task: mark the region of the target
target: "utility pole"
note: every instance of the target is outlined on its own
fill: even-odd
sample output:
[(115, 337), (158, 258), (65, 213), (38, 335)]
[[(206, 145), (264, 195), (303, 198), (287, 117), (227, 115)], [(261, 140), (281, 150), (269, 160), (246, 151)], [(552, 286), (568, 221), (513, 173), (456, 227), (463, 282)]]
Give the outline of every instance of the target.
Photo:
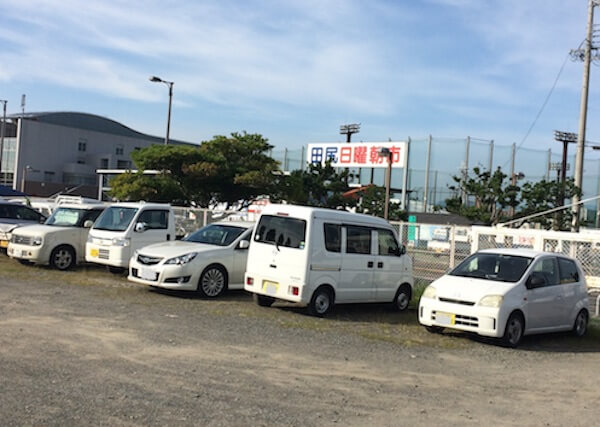
[[(346, 142), (349, 143), (351, 142), (351, 138), (352, 134), (361, 132), (360, 131), (360, 123), (355, 123), (351, 124), (345, 124), (340, 126), (340, 134), (345, 134), (346, 136)], [(346, 187), (348, 184), (348, 176), (346, 176), (345, 181)], [(350, 170), (347, 168), (344, 169), (347, 173)]]
[[(600, 4), (599, 0), (589, 0), (588, 11), (587, 32), (583, 49), (575, 49), (570, 52), (573, 60), (583, 60), (584, 66), (580, 108), (579, 127), (575, 168), (575, 176), (574, 183), (578, 188), (582, 189), (584, 162), (584, 152), (586, 132), (587, 110), (589, 86), (590, 64), (593, 59), (599, 59), (598, 48), (592, 46), (594, 7)], [(573, 198), (573, 206), (572, 211), (573, 215), (571, 227), (571, 231), (578, 231), (580, 211), (579, 196), (575, 195)], [(594, 57), (592, 58), (592, 50), (594, 50)]]
[[(560, 206), (564, 206), (566, 179), (566, 172), (568, 168), (567, 162), (568, 144), (571, 143), (576, 143), (578, 140), (578, 135), (575, 133), (567, 132), (563, 132), (555, 130), (554, 133), (554, 139), (563, 144), (562, 159), (560, 170), (560, 193), (559, 200)], [(555, 216), (554, 230), (559, 230), (562, 223), (562, 211), (558, 211)]]

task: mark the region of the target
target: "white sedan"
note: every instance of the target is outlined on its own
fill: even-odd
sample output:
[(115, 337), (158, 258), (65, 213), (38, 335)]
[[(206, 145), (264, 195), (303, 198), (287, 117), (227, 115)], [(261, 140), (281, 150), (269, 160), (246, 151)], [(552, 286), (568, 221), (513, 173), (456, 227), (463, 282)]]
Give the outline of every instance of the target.
[(222, 295), (227, 289), (243, 289), (243, 283), (250, 237), (254, 224), (249, 222), (220, 222), (205, 226), (180, 241), (170, 241), (146, 246), (136, 251), (130, 260), (128, 280), (150, 286), (176, 290), (198, 291), (200, 295), (213, 298)]
[(582, 336), (586, 333), (588, 318), (588, 297), (584, 273), (576, 260), (558, 253), (540, 252), (522, 249), (491, 249), (474, 253), (452, 271), (438, 279), (425, 289), (419, 304), (419, 321), (431, 332), (440, 332), (445, 328), (473, 332), (483, 336), (500, 338), (503, 344), (510, 347), (516, 347), (524, 335), (549, 332), (571, 330), (577, 336)]

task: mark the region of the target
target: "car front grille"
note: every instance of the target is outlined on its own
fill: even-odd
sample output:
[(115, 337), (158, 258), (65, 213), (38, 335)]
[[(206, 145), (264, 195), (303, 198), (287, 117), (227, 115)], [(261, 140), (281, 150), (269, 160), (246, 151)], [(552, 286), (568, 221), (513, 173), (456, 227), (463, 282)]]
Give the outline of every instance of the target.
[(475, 302), (446, 298), (440, 297), (439, 300), (443, 302), (449, 303), (462, 305), (471, 306), (475, 305)]
[(137, 259), (140, 264), (147, 265), (154, 265), (159, 263), (164, 258), (160, 257), (155, 257), (143, 255), (139, 254), (141, 255), (138, 255)]
[(13, 234), (12, 237), (12, 243), (27, 245), (31, 245), (32, 243), (32, 238), (28, 236), (17, 235)]

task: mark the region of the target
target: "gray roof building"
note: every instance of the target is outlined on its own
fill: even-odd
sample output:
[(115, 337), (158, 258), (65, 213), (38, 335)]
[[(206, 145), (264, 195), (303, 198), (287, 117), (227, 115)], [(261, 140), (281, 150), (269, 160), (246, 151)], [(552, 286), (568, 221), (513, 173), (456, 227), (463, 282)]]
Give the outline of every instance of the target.
[[(62, 192), (96, 198), (100, 184), (96, 169), (132, 169), (131, 152), (155, 144), (164, 144), (164, 137), (153, 136), (139, 132), (111, 119), (97, 115), (75, 112), (41, 112), (9, 115), (7, 119), (0, 172), (0, 183), (32, 195), (46, 197)], [(169, 144), (194, 144), (179, 140), (169, 139)]]

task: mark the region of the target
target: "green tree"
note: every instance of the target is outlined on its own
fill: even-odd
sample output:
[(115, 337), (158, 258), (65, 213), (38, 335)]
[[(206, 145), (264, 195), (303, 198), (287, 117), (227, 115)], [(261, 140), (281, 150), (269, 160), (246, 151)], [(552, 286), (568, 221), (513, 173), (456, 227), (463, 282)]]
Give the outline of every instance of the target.
[[(547, 181), (543, 180), (535, 183), (525, 183), (522, 188), (522, 208), (519, 212), (518, 217), (523, 217), (553, 209), (562, 205), (563, 197), (563, 189), (561, 183), (554, 181)], [(541, 228), (567, 231), (570, 230), (572, 217), (571, 209), (567, 208), (551, 214), (539, 216), (526, 220), (529, 222), (540, 224)], [(564, 199), (572, 199), (575, 194), (581, 196), (581, 190), (576, 187), (572, 178), (568, 178), (565, 183), (564, 188)]]
[[(519, 198), (520, 186), (506, 182), (507, 175), (499, 168), (493, 172), (483, 170), (478, 167), (473, 167), (474, 176), (454, 176), (453, 179), (456, 184), (448, 187), (458, 195), (446, 200), (446, 209), (450, 212), (464, 216), (472, 220), (482, 222), (488, 225), (494, 225), (507, 217), (505, 211), (507, 207), (516, 208), (519, 204)], [(466, 193), (468, 199), (473, 201), (472, 205), (464, 205), (460, 196), (462, 192)]]
[[(356, 210), (358, 212), (380, 217), (384, 217), (385, 193), (385, 188), (373, 185), (369, 185), (360, 192), (361, 197), (357, 205)], [(391, 221), (405, 221), (409, 218), (407, 212), (402, 210), (400, 203), (390, 201), (388, 208), (388, 219)]]
[(248, 203), (256, 196), (272, 192), (277, 179), (275, 174), (279, 169), (278, 163), (267, 154), (273, 147), (260, 134), (234, 133), (229, 136), (215, 136), (211, 141), (203, 142), (200, 146), (166, 145), (153, 145), (132, 153), (133, 160), (139, 170), (155, 169), (164, 172), (157, 176), (145, 176), (140, 172), (136, 174), (125, 174), (111, 181), (111, 196), (123, 200), (136, 200), (142, 198), (149, 201), (168, 201), (187, 204), (194, 202), (200, 206), (207, 206), (213, 203), (223, 202), (228, 205), (240, 201)]
[(355, 202), (352, 198), (342, 196), (349, 188), (347, 184), (347, 178), (351, 176), (347, 170), (343, 170), (339, 172), (332, 166), (329, 160), (325, 165), (319, 164), (309, 164), (307, 170), (297, 170), (293, 171), (288, 175), (280, 175), (276, 190), (272, 194), (274, 200), (284, 200), (289, 203), (309, 206), (333, 208), (346, 207), (354, 206)]

